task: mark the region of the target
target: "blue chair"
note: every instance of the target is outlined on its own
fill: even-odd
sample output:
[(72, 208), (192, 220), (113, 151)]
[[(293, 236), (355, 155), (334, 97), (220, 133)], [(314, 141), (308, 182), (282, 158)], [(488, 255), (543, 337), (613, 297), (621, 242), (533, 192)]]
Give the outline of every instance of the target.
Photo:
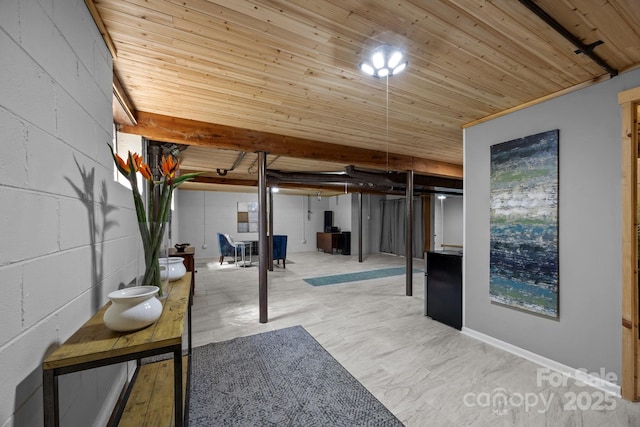
[(286, 261), (287, 239), (287, 235), (273, 235), (273, 260), (277, 260), (278, 265), (281, 258), (283, 261), (283, 268), (286, 268)]
[(220, 257), (219, 260), (220, 264), (222, 265), (225, 256), (229, 256), (234, 257), (234, 262), (237, 255), (236, 248), (232, 238), (228, 235), (221, 233), (217, 233), (219, 248)]

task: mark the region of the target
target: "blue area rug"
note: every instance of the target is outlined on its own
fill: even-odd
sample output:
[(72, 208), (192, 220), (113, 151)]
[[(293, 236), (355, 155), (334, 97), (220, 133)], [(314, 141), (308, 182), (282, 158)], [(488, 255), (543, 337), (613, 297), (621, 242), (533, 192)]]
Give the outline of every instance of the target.
[[(304, 279), (303, 280), (313, 286), (321, 286), (341, 283), (366, 280), (401, 275), (405, 275), (406, 269), (405, 267), (394, 267), (390, 268), (387, 268), (372, 270), (350, 273)], [(417, 269), (413, 269), (414, 274), (419, 272), (422, 270)]]
[(301, 326), (292, 327), (194, 348), (191, 361), (192, 367), (189, 412), (189, 425), (200, 427), (253, 427), (257, 426), (286, 427), (403, 427), (402, 423), (335, 359)]

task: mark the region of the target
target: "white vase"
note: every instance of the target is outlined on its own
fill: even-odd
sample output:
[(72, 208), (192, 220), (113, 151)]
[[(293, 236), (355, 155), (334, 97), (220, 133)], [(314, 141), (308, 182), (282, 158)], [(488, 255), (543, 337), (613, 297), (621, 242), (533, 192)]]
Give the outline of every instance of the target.
[(110, 292), (108, 296), (112, 303), (107, 309), (104, 314), (104, 324), (110, 329), (120, 332), (124, 332), (138, 330), (150, 325), (156, 321), (162, 313), (163, 306), (155, 296), (159, 290), (157, 286), (137, 286)]
[(183, 261), (183, 258), (179, 257), (167, 257), (165, 258), (159, 258), (160, 268), (160, 276), (162, 280), (169, 279), (169, 281), (174, 281), (178, 280), (183, 277), (186, 273), (186, 268)]

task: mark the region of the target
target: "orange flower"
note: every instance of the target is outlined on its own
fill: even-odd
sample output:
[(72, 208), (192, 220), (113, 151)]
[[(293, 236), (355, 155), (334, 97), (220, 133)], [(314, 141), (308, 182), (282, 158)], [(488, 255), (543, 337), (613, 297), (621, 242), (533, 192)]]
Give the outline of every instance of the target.
[(129, 150), (126, 163), (120, 156), (114, 153), (114, 155), (120, 169), (124, 171), (128, 175), (132, 170), (136, 172), (138, 171), (142, 163), (142, 157), (135, 153), (131, 153)]
[[(138, 171), (142, 163), (143, 158), (136, 153), (131, 153), (129, 150), (129, 156), (132, 161), (133, 159), (133, 170)], [(129, 159), (128, 161), (128, 166), (131, 168), (132, 165), (129, 164)]]
[(148, 164), (144, 163), (141, 163), (138, 170), (141, 174), (146, 180), (151, 181), (152, 179), (152, 173), (150, 168)]
[(176, 174), (179, 169), (179, 161), (175, 161), (174, 156), (169, 156), (167, 157), (163, 155), (161, 163), (161, 172), (165, 179), (170, 183), (173, 178), (175, 178)]
[(119, 169), (124, 171), (125, 173), (129, 173), (130, 171), (130, 169), (122, 158), (118, 155), (114, 153), (114, 156), (118, 164)]

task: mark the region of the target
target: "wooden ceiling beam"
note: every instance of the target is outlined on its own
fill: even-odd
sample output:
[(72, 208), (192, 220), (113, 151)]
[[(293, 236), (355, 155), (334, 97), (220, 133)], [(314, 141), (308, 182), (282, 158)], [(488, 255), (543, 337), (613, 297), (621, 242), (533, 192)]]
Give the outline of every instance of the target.
[[(203, 176), (196, 176), (191, 182), (211, 184), (229, 185), (236, 186), (242, 186), (253, 187), (257, 186), (257, 179), (254, 180), (250, 179), (238, 179), (217, 177)], [(184, 169), (180, 172), (184, 174), (194, 172), (194, 171)]]
[(109, 51), (113, 59), (117, 58), (117, 50), (115, 44), (112, 39), (93, 0), (85, 0), (85, 3), (97, 27), (100, 32)]
[(125, 124), (133, 126), (137, 123), (133, 112), (134, 110), (131, 102), (123, 86), (115, 74), (113, 76), (113, 89), (112, 110), (114, 123), (121, 125)]
[(419, 174), (456, 178), (463, 178), (463, 166), (400, 154), (360, 148), (308, 139), (288, 136), (265, 132), (162, 115), (139, 111), (136, 115), (137, 122), (136, 126), (120, 125), (120, 132), (141, 135), (151, 140), (248, 152), (264, 151), (270, 154), (296, 158), (314, 159), (366, 168), (401, 171), (412, 170)]

